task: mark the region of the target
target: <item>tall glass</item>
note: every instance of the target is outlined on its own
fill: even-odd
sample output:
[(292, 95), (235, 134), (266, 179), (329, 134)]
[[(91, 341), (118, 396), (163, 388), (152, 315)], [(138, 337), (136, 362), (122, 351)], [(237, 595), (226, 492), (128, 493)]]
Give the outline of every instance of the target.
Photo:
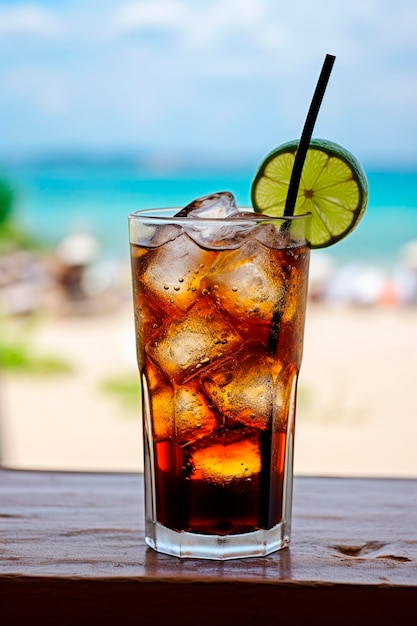
[(224, 559), (266, 555), (288, 545), (290, 538), (292, 497), (294, 431), (297, 383), (302, 354), (309, 258), (306, 232), (310, 217), (270, 218), (247, 212), (225, 219), (203, 219), (174, 216), (178, 209), (135, 212), (129, 216), (137, 352), (142, 394), (145, 476), (146, 543), (157, 551), (181, 557)]

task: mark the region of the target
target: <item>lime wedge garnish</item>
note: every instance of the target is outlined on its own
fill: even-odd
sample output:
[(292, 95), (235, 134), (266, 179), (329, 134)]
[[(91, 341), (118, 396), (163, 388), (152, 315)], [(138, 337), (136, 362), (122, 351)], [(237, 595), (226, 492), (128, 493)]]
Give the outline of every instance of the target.
[[(309, 240), (312, 248), (321, 248), (330, 246), (347, 236), (358, 224), (365, 210), (368, 197), (368, 187), (365, 174), (357, 160), (352, 154), (338, 144), (326, 140), (316, 139), (310, 142), (303, 168), (295, 206), (294, 215), (311, 214)], [(268, 155), (259, 168), (252, 184), (251, 194), (253, 206), (256, 212), (273, 216), (283, 216), (288, 189), (297, 148), (299, 141), (293, 141), (282, 145)]]

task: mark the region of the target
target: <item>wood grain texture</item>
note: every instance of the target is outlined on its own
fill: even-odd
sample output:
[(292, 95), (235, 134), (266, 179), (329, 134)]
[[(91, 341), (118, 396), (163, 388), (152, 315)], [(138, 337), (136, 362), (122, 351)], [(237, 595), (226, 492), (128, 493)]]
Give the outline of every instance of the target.
[(99, 624), (182, 624), (192, 621), (198, 626), (228, 624), (349, 624), (417, 624), (417, 480), (302, 478), (295, 479), (293, 538), (291, 547), (268, 557), (224, 562), (187, 560), (157, 554), (144, 546), (143, 477), (138, 474), (102, 474), (16, 471), (2, 469), (0, 473), (0, 625), (35, 623), (60, 625)]

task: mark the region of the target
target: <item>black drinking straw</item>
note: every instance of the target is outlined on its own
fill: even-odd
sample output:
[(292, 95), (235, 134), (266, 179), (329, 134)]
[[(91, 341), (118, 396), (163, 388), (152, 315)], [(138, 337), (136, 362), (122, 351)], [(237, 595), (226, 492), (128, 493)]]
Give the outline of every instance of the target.
[(336, 57), (327, 53), (322, 68), (311, 103), (304, 126), (296, 154), (288, 190), (284, 212), (284, 216), (292, 216), (294, 213), (295, 205), (303, 167), (314, 127), (333, 66)]

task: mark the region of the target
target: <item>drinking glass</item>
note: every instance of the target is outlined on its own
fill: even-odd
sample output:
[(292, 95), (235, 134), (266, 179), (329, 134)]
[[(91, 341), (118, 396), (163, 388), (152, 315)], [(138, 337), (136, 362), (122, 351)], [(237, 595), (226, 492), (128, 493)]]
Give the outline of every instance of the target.
[(266, 555), (289, 544), (291, 530), (294, 434), (297, 384), (302, 355), (309, 261), (307, 236), (309, 217), (270, 218), (243, 210), (237, 216), (220, 219), (207, 219), (175, 215), (179, 209), (137, 211), (129, 216), (129, 227), (138, 366), (140, 375), (144, 436), (144, 455), (146, 543), (157, 551), (181, 557), (224, 559)]

